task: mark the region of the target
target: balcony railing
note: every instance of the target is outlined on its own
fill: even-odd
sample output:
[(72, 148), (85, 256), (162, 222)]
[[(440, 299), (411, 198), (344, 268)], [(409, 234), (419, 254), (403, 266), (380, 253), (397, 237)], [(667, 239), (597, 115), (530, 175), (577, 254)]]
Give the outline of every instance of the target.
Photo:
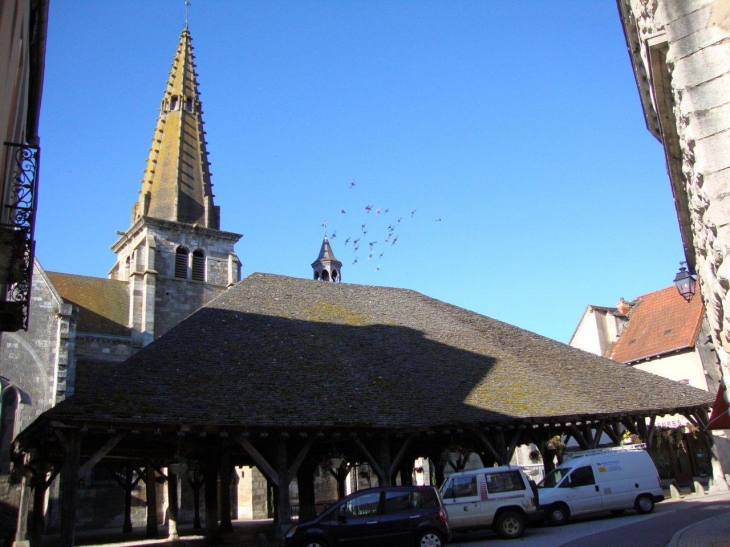
[(34, 232), (37, 203), (37, 192), (40, 151), (39, 147), (21, 144), (5, 142), (7, 163), (5, 170), (6, 180), (4, 195), (5, 199), (0, 218), (0, 286), (4, 287), (4, 298), (0, 302), (0, 331), (28, 330), (29, 308), (34, 256)]

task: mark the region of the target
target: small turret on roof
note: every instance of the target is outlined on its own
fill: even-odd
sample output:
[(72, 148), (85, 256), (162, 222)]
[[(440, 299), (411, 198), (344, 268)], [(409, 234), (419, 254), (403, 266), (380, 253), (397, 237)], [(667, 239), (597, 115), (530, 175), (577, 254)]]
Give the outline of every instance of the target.
[(311, 265), (314, 271), (314, 279), (318, 280), (336, 282), (341, 282), (341, 270), (342, 264), (335, 256), (327, 237), (325, 234), (318, 257)]

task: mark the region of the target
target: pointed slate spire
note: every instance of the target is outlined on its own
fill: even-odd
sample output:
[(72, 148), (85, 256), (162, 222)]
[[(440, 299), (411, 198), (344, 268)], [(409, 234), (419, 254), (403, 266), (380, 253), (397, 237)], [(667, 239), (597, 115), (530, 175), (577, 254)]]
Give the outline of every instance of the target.
[(202, 227), (220, 229), (219, 208), (214, 205), (209, 164), (202, 118), (202, 107), (199, 97), (192, 42), (187, 25), (182, 31), (163, 98), (138, 200), (133, 209), (132, 224), (142, 217), (147, 217), (189, 224), (196, 224)]
[(324, 281), (341, 282), (341, 271), (342, 263), (335, 258), (334, 253), (325, 234), (317, 260), (311, 264), (314, 271), (314, 279)]

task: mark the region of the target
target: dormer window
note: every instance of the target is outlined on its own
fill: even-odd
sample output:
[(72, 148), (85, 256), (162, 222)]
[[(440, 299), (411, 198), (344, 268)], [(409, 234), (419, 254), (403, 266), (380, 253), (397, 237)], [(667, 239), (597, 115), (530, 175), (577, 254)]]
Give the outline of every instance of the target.
[(187, 279), (188, 275), (188, 260), (189, 252), (187, 248), (181, 246), (176, 250), (174, 275), (176, 278)]

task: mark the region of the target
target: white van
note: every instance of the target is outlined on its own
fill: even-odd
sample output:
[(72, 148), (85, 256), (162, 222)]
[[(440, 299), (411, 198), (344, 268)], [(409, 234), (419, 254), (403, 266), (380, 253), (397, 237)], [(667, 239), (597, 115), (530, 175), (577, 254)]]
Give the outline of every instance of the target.
[(449, 526), (453, 531), (460, 532), (490, 527), (503, 538), (510, 539), (521, 537), (528, 521), (539, 520), (543, 518), (542, 512), (538, 510), (534, 487), (519, 467), (502, 466), (469, 470), (453, 473), (446, 480), (439, 491), (448, 514)]
[(545, 510), (547, 518), (552, 524), (560, 525), (568, 521), (570, 517), (607, 511), (618, 515), (631, 508), (642, 514), (652, 513), (655, 503), (664, 499), (658, 472), (649, 454), (644, 449), (644, 444), (630, 447), (605, 448), (565, 454), (564, 462), (544, 478), (538, 485), (539, 507)]

